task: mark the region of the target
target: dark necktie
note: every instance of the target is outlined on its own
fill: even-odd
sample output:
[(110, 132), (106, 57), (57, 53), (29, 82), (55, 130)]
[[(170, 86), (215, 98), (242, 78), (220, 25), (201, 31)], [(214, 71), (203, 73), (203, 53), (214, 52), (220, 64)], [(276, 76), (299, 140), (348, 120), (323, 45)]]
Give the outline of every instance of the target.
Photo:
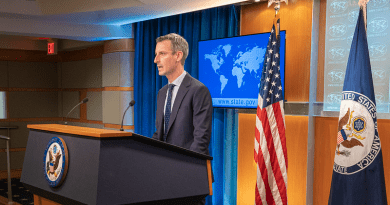
[(172, 95), (172, 91), (175, 85), (173, 84), (169, 84), (169, 88), (167, 100), (166, 105), (164, 121), (165, 123), (165, 128), (164, 132), (163, 141), (166, 141), (167, 136), (167, 132), (170, 118), (171, 112), (171, 107)]

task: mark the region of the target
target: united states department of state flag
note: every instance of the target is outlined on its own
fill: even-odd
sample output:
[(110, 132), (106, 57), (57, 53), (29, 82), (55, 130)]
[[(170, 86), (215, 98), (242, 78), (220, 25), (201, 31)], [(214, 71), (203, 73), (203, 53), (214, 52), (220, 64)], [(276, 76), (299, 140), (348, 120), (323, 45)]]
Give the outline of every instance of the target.
[(280, 76), (279, 57), (280, 40), (279, 35), (279, 16), (276, 16), (269, 40), (266, 53), (264, 57), (264, 61), (259, 91), (256, 122), (254, 158), (257, 165), (257, 179), (255, 191), (255, 205), (263, 204), (272, 205), (287, 205), (287, 153), (285, 133), (285, 127), (282, 88)]
[(381, 145), (377, 128), (377, 122), (375, 97), (368, 48), (367, 39), (362, 8), (359, 15), (351, 47), (346, 71), (339, 117), (337, 142), (333, 169), (333, 173), (330, 193), (328, 205), (354, 205), (358, 204), (377, 205), (383, 205), (387, 204), (384, 174)]

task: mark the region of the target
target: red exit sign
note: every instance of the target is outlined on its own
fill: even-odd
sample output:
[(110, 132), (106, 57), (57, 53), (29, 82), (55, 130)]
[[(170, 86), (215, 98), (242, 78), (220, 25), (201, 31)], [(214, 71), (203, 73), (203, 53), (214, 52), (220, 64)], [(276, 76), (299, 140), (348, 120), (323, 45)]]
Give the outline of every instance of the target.
[(46, 44), (48, 45), (47, 49), (47, 53), (48, 55), (52, 55), (57, 54), (55, 46), (55, 43), (53, 42)]

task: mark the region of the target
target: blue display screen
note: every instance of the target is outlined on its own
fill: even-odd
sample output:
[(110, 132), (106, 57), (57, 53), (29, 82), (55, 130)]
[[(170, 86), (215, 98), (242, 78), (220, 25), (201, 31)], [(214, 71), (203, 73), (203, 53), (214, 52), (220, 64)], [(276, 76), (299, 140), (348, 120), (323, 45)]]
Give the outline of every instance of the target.
[[(211, 94), (214, 107), (229, 108), (257, 108), (258, 95), (263, 64), (270, 33), (257, 34), (237, 37), (203, 41), (199, 41), (199, 80), (207, 86)], [(285, 31), (280, 31), (280, 69), (283, 91), (284, 95), (285, 58)]]

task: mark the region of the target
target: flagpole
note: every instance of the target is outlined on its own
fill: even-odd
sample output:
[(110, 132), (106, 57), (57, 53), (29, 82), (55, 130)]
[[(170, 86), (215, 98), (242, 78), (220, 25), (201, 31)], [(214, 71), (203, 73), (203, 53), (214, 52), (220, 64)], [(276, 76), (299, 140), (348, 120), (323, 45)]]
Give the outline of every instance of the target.
[(269, 0), (268, 3), (268, 7), (270, 7), (274, 2), (275, 4), (274, 8), (275, 10), (275, 16), (274, 23), (276, 31), (276, 35), (278, 38), (280, 29), (279, 22), (279, 14), (280, 6), (281, 2), (285, 2), (287, 6), (288, 4), (288, 0)]
[(367, 32), (367, 3), (370, 1), (368, 0), (359, 0), (358, 4), (361, 10), (362, 9), (363, 11), (364, 19), (366, 34)]
[(268, 7), (270, 7), (274, 2), (275, 4), (275, 8), (274, 6), (275, 11), (275, 15), (277, 15), (280, 9), (280, 4), (281, 2), (285, 2), (287, 6), (288, 4), (288, 0), (269, 0), (268, 3)]
[(280, 9), (280, 0), (279, 0), (275, 2), (275, 8), (274, 6), (275, 11), (275, 15), (277, 15)]

